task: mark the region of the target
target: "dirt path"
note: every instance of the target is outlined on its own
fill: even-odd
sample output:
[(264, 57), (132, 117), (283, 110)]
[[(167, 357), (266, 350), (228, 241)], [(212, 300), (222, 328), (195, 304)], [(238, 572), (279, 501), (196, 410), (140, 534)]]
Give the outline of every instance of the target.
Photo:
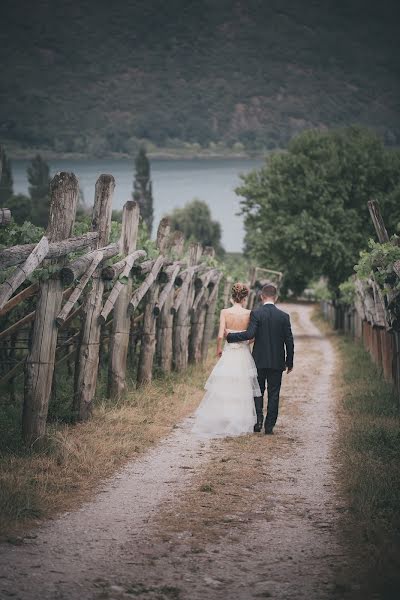
[(341, 577), (348, 558), (338, 539), (341, 511), (347, 509), (336, 489), (333, 444), (335, 439), (334, 352), (328, 339), (323, 337), (310, 320), (311, 307), (292, 305), (285, 308), (292, 314), (296, 339), (295, 371), (284, 381), (280, 416), (275, 436), (256, 435), (206, 442), (190, 435), (190, 421), (182, 424), (171, 436), (141, 459), (132, 463), (103, 487), (93, 502), (42, 527), (21, 545), (0, 544), (0, 597), (27, 599), (92, 599), (96, 598), (190, 599), (261, 598), (323, 600), (327, 598), (351, 598), (355, 592)]

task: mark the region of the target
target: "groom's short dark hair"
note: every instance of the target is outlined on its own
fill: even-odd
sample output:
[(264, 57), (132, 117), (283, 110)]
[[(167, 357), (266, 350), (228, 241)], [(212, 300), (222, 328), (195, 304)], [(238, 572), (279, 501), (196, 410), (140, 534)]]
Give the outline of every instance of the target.
[(277, 295), (277, 288), (272, 284), (268, 283), (263, 286), (261, 291), (261, 295), (264, 297), (275, 298)]

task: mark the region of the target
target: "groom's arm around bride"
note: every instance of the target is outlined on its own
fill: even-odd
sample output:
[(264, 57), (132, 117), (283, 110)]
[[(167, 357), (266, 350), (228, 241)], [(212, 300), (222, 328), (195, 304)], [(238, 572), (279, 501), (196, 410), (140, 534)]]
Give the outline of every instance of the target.
[(253, 355), (257, 368), (272, 369), (283, 371), (287, 369), (288, 374), (293, 369), (294, 349), (294, 344), (289, 315), (275, 306), (277, 291), (274, 285), (266, 285), (262, 290), (261, 296), (263, 304), (251, 312), (249, 325), (246, 331), (235, 333), (229, 333), (227, 336), (228, 343), (246, 341), (254, 338), (255, 340), (253, 351)]

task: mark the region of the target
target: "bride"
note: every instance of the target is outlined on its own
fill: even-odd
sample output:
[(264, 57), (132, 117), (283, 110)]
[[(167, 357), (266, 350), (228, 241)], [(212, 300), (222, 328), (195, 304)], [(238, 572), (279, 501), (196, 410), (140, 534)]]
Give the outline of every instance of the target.
[(225, 332), (235, 332), (247, 330), (251, 311), (244, 308), (249, 292), (247, 286), (242, 283), (234, 283), (232, 290), (232, 307), (221, 310), (219, 330), (217, 344), (217, 355), (219, 359), (205, 385), (206, 392), (195, 414), (194, 432), (211, 437), (220, 436), (234, 436), (252, 432), (256, 416), (253, 398), (261, 396), (260, 388), (258, 384), (256, 367), (250, 351), (249, 342), (225, 344), (223, 351), (222, 346)]

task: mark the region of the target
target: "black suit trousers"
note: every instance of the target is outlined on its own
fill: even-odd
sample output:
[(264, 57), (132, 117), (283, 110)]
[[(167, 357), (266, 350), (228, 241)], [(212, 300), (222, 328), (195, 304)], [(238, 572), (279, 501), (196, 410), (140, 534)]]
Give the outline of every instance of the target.
[(267, 387), (268, 402), (267, 407), (267, 414), (265, 424), (266, 429), (273, 428), (277, 420), (279, 407), (279, 399), (282, 377), (282, 371), (268, 368), (259, 368), (257, 371), (257, 377), (261, 393), (261, 398), (263, 398), (266, 387)]

